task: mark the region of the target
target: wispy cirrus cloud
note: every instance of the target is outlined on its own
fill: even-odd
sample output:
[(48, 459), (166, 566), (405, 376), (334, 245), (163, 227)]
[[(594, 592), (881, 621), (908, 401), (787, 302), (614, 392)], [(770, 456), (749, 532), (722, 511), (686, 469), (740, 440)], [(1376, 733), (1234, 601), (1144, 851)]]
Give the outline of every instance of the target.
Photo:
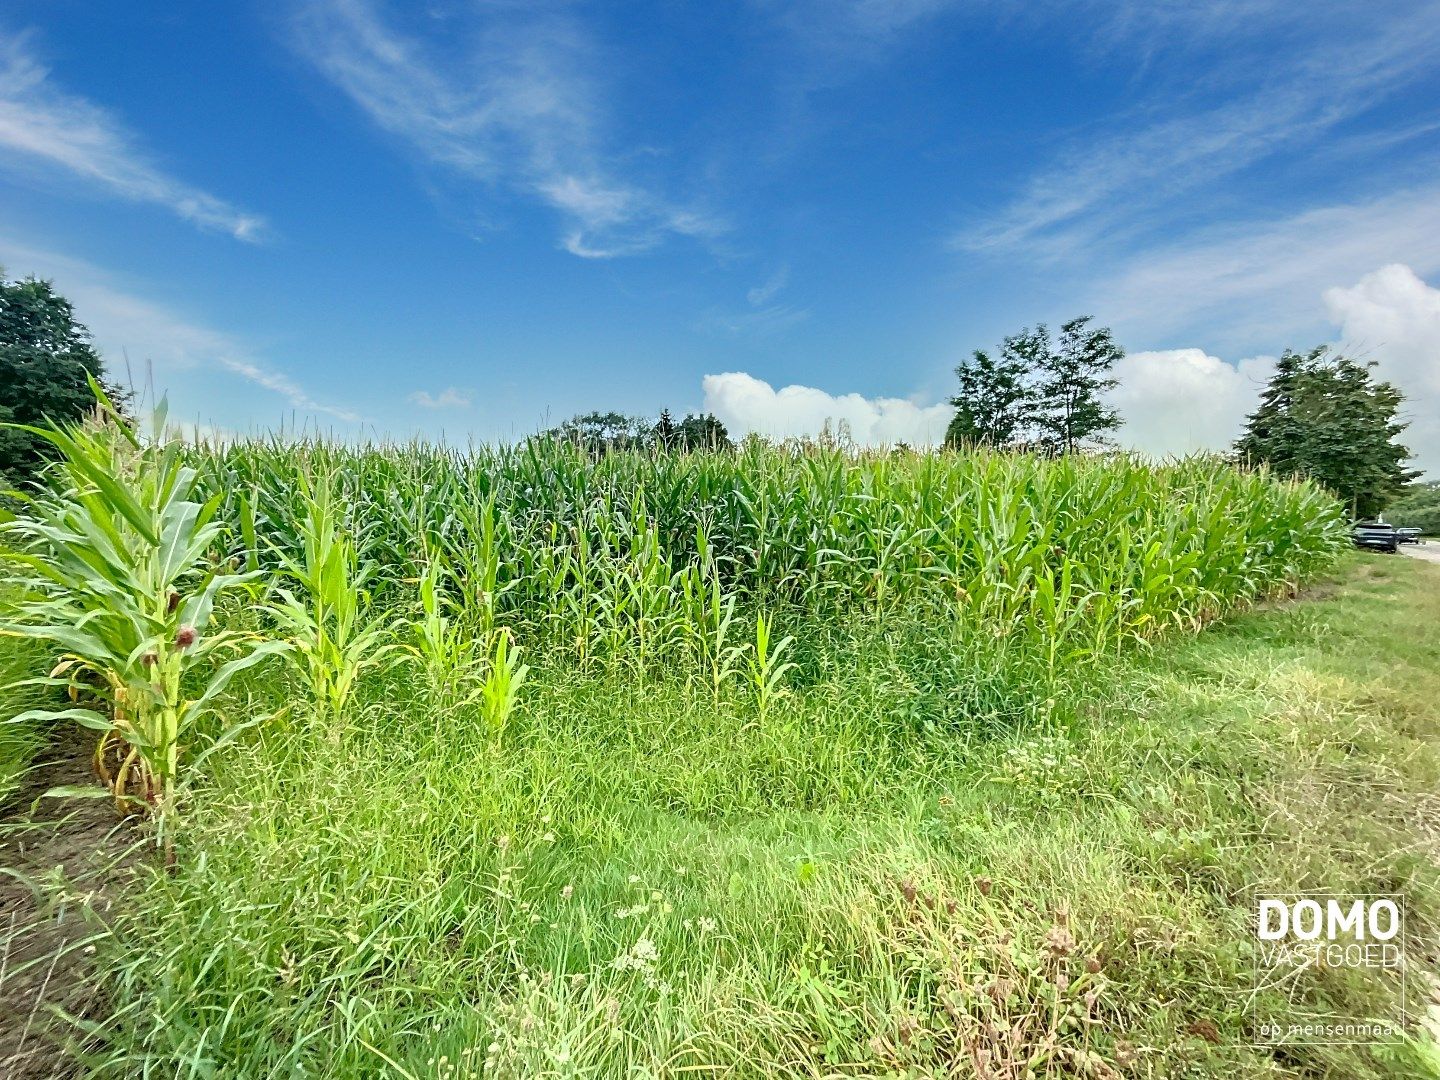
[(276, 394), (298, 413), (356, 424), (364, 418), (349, 407), (317, 399), (294, 377), (259, 356), (233, 336), (191, 320), (117, 282), (114, 276), (84, 261), (44, 250), (0, 233), (0, 262), (10, 275), (34, 275), (53, 280), (89, 328), (111, 371), (123, 380), (125, 355), (151, 367), (163, 393), (168, 373), (204, 367), (225, 372)]
[(747, 291), (746, 296), (747, 301), (753, 306), (762, 307), (774, 300), (784, 289), (789, 281), (790, 269), (788, 264), (781, 264), (767, 279)]
[(48, 71), (32, 54), (29, 34), (0, 35), (0, 166), (59, 171), (107, 193), (129, 201), (154, 204), (203, 229), (223, 232), (250, 243), (263, 239), (267, 228), (263, 218), (173, 177), (151, 162), (136, 144), (135, 139), (110, 112), (82, 98), (57, 88)]
[(711, 310), (698, 321), (697, 328), (707, 332), (719, 332), (738, 337), (767, 338), (778, 335), (806, 321), (810, 316), (810, 309), (778, 300), (781, 294), (789, 284), (790, 270), (788, 263), (782, 263), (766, 278), (746, 291), (745, 297), (748, 307), (739, 311), (716, 308)]
[[(1301, 40), (1275, 39), (1272, 54), (1232, 65), (1198, 70), (1177, 86), (1175, 79), (1160, 79), (1153, 100), (1142, 100), (1105, 130), (1085, 132), (1064, 147), (1024, 185), (1022, 193), (997, 213), (955, 234), (954, 245), (969, 250), (1019, 251), (1034, 256), (1069, 256), (1108, 238), (1140, 232), (1169, 203), (1280, 154), (1327, 140), (1323, 148), (1329, 156), (1345, 152), (1344, 125), (1435, 71), (1440, 38), (1440, 4), (1419, 0), (1408, 18), (1389, 18), (1372, 27), (1349, 28), (1317, 19), (1312, 37)], [(1235, 23), (1208, 20), (1194, 27), (1196, 33), (1233, 36)], [(1157, 22), (1153, 15), (1137, 23), (1114, 21), (1115, 33), (1139, 34)], [(1268, 29), (1279, 15), (1274, 4), (1254, 2), (1258, 19)], [(1354, 150), (1362, 154), (1378, 137), (1373, 129), (1356, 138)], [(1413, 126), (1398, 137), (1413, 137)], [(1149, 56), (1152, 68), (1162, 62)]]
[(433, 23), (428, 34), (398, 29), (398, 19), (373, 0), (308, 0), (293, 24), (297, 49), (377, 125), (432, 163), (499, 188), (519, 192), (554, 209), (563, 220), (561, 246), (579, 257), (603, 259), (649, 250), (669, 236), (710, 237), (724, 230), (722, 222), (707, 211), (668, 199), (644, 182), (625, 176), (639, 155), (612, 151), (608, 145), (601, 72), (604, 59), (583, 27), (559, 5), (482, 5), (476, 18), (445, 11), (443, 28)]
[(1126, 258), (1115, 272), (1094, 274), (1091, 283), (1080, 295), (1081, 302), (1127, 331), (1151, 339), (1202, 334), (1210, 344), (1229, 349), (1300, 347), (1323, 325), (1322, 294), (1338, 282), (1354, 281), (1378, 267), (1400, 261), (1425, 277), (1440, 272), (1440, 185), (1402, 190), (1374, 199), (1316, 207), (1282, 217), (1217, 224)]

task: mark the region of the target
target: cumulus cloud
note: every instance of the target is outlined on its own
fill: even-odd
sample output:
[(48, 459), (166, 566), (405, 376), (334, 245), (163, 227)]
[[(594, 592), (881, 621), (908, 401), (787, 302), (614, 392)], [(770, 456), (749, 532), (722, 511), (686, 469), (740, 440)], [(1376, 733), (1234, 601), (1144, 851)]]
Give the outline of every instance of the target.
[(1254, 409), (1263, 384), (1273, 369), (1273, 357), (1256, 357), (1231, 364), (1198, 348), (1130, 353), (1117, 364), (1114, 373), (1120, 384), (1109, 398), (1125, 421), (1116, 438), (1119, 444), (1156, 456), (1177, 456), (1204, 450), (1225, 449), (1238, 435), (1246, 416)]
[(46, 69), (30, 55), (27, 36), (0, 37), (0, 148), (8, 152), (10, 166), (27, 163), (67, 173), (123, 199), (159, 205), (201, 228), (225, 232), (242, 241), (262, 240), (265, 230), (264, 220), (170, 176), (146, 160), (122, 125), (104, 109), (55, 87)]
[(408, 395), (408, 400), (418, 406), (429, 409), (466, 408), (470, 406), (472, 399), (471, 393), (452, 386), (444, 388), (435, 396), (424, 390), (418, 390)]
[[(1440, 291), (1428, 285), (1408, 266), (1394, 263), (1365, 275), (1352, 287), (1331, 287), (1322, 294), (1330, 319), (1340, 330), (1333, 347), (1355, 357), (1376, 361), (1378, 377), (1391, 381), (1407, 396), (1405, 415), (1412, 423), (1401, 439), (1413, 453), (1414, 466), (1433, 474), (1440, 466)], [(1222, 449), (1231, 443), (1258, 402), (1259, 392), (1273, 370), (1274, 357), (1249, 358), (1232, 364), (1197, 348), (1132, 353), (1118, 364), (1115, 373), (1121, 384), (1110, 397), (1126, 421), (1119, 435), (1120, 443), (1157, 455), (1180, 454), (1204, 448)]]
[(1379, 374), (1399, 387), (1407, 396), (1406, 411), (1412, 425), (1401, 438), (1415, 455), (1416, 465), (1432, 474), (1440, 470), (1440, 291), (1422, 281), (1408, 265), (1391, 264), (1364, 276), (1354, 287), (1328, 289), (1323, 297), (1331, 317), (1341, 330), (1340, 346), (1350, 353), (1377, 361)]
[(933, 445), (942, 441), (953, 410), (946, 404), (924, 405), (902, 398), (868, 398), (856, 393), (834, 395), (814, 387), (791, 385), (777, 390), (768, 383), (741, 371), (704, 376), (704, 409), (715, 414), (734, 435), (755, 433), (771, 438), (819, 435), (828, 423), (833, 431), (845, 426), (854, 440), (863, 445), (891, 445), (902, 442), (912, 445)]

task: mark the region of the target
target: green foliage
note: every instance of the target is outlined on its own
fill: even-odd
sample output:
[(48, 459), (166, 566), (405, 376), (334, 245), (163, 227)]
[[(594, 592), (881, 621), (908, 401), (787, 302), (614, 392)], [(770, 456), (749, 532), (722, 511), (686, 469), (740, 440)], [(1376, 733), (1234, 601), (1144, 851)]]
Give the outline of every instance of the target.
[(1033, 422), (1033, 392), (1026, 381), (1031, 369), (1028, 357), (1023, 355), (1016, 339), (1006, 339), (998, 358), (978, 349), (971, 360), (955, 368), (959, 384), (959, 391), (949, 402), (957, 410), (947, 430), (946, 445), (955, 449), (984, 446), (1005, 447), (1024, 441)]
[[(0, 637), (0, 806), (7, 805), (13, 792), (19, 787), (36, 754), (45, 743), (46, 728), (38, 721), (4, 722), (10, 718), (50, 702), (58, 695), (55, 689), (29, 684), (36, 670), (45, 670), (47, 663), (47, 645), (42, 641), (25, 641), (12, 637)], [(10, 610), (20, 596), (10, 582), (0, 584), (0, 610)]]
[(729, 434), (724, 424), (710, 412), (700, 414), (687, 414), (677, 427), (678, 441), (672, 448), (692, 452), (729, 450), (732, 444)]
[(1059, 342), (1051, 349), (1044, 326), (1037, 328), (1037, 351), (1044, 353), (1036, 393), (1038, 408), (1038, 444), (1053, 453), (1068, 454), (1089, 445), (1103, 445), (1108, 434), (1119, 426), (1120, 418), (1114, 410), (1103, 404), (1102, 396), (1119, 384), (1108, 374), (1124, 355), (1108, 328), (1091, 328), (1089, 315), (1062, 324)]
[[(16, 281), (0, 279), (0, 423), (33, 426), (77, 421), (95, 408), (95, 398), (90, 388), (90, 379), (104, 383), (104, 368), (85, 327), (75, 320), (71, 304), (55, 292), (51, 283), (32, 278)], [(0, 427), (0, 483), (17, 484), (33, 477), (41, 465), (55, 454), (53, 446), (41, 436), (22, 427)], [(107, 386), (108, 397), (123, 404), (123, 397)]]
[(956, 368), (960, 391), (950, 401), (957, 410), (947, 432), (946, 445), (954, 448), (980, 446), (1003, 447), (1030, 446), (1059, 456), (1106, 444), (1108, 434), (1120, 425), (1119, 414), (1103, 403), (1103, 396), (1118, 384), (1108, 373), (1124, 354), (1107, 328), (1091, 328), (1089, 315), (1064, 323), (1056, 343), (1044, 323), (1005, 339), (997, 358), (978, 350), (969, 361)]
[(455, 591), (474, 637), (503, 622), (533, 649), (561, 650), (585, 664), (623, 664), (641, 672), (682, 664), (711, 682), (729, 641), (714, 645), (729, 597), (748, 636), (755, 611), (792, 609), (834, 615), (922, 608), (947, 616), (962, 610), (991, 624), (1021, 626), (1037, 643), (1064, 638), (1056, 657), (1096, 655), (1170, 627), (1194, 625), (1322, 566), (1344, 540), (1338, 508), (1315, 488), (1196, 459), (1156, 469), (1126, 460), (1072, 456), (1061, 460), (994, 454), (867, 454), (817, 446), (785, 449), (751, 446), (735, 454), (614, 452), (595, 460), (578, 447), (534, 444), (462, 454), (439, 448), (291, 447), (244, 442), (196, 453), (208, 489), (223, 493), (222, 517), (253, 522), (257, 567), (292, 573), (283, 553), (309, 550), (307, 472), (327, 476), (333, 504), (354, 508), (343, 526), (331, 522), (379, 612), (416, 601), (414, 587), (436, 559), (453, 570)]
[[(1338, 1077), (1393, 1080), (1422, 1076), (1428, 1043), (1372, 1049), (1305, 1042), (1279, 1050), (1258, 1045), (1251, 1023), (1257, 1007), (1294, 1019), (1397, 1018), (1401, 980), (1324, 971), (1257, 981), (1252, 889), (1401, 894), (1415, 948), (1402, 983), (1412, 1002), (1424, 998), (1425, 947), (1437, 928), (1436, 870), (1414, 849), (1437, 773), (1437, 644), (1413, 630), (1440, 615), (1440, 595), (1423, 565), (1360, 557), (1324, 601), (1274, 606), (1163, 644), (1070, 684), (1053, 728), (975, 732), (970, 692), (997, 671), (996, 698), (1043, 707), (1048, 688), (1031, 683), (993, 628), (926, 612), (785, 622), (796, 634), (786, 699), (758, 726), (748, 692), (720, 701), (677, 671), (638, 687), (628, 673), (538, 660), (503, 734), (457, 721), (436, 732), (422, 703), (424, 672), (402, 668), (360, 687), (359, 721), (338, 741), (307, 727), (265, 732), (216, 761), (212, 795), (195, 812), (181, 864), (117, 907), (97, 958), (114, 1009), (85, 1065), (91, 1075), (319, 1076), (650, 1076), (690, 1070), (729, 1076), (972, 1076), (993, 1065), (1009, 1077)], [(250, 691), (283, 698), (278, 669)]]
[(785, 676), (796, 665), (781, 658), (794, 641), (793, 637), (787, 636), (776, 642), (771, 642), (771, 624), (763, 613), (756, 617), (755, 639), (746, 663), (760, 721), (764, 723), (772, 702), (782, 690)]
[(494, 644), (487, 675), (481, 687), (481, 714), (485, 727), (492, 733), (497, 735), (503, 732), (517, 702), (519, 691), (529, 673), (529, 667), (520, 661), (521, 650), (512, 643), (511, 635), (507, 629), (501, 629), (493, 634)]
[(1416, 474), (1403, 466), (1410, 453), (1396, 441), (1407, 425), (1397, 418), (1404, 396), (1392, 384), (1372, 379), (1373, 365), (1332, 353), (1324, 345), (1303, 355), (1286, 350), (1234, 450), (1246, 462), (1267, 465), (1278, 474), (1307, 476), (1337, 495), (1356, 519), (1372, 518), (1390, 504)]
[[(185, 462), (178, 444), (142, 442), (102, 395), (102, 419), (82, 426), (28, 429), (54, 447), (61, 457), (51, 476), (52, 489), (30, 501), (27, 511), (0, 527), (0, 536), (19, 550), (10, 557), (22, 595), (2, 633), (44, 640), (64, 651), (51, 673), (34, 684), (66, 687), (77, 702), (98, 694), (99, 702), (25, 712), (15, 720), (73, 721), (100, 733), (95, 766), (122, 808), (132, 804), (132, 790), (142, 806), (167, 811), (178, 776), (182, 741), (214, 707), (232, 677), (283, 647), (239, 631), (209, 630), (216, 602), (255, 576), (235, 573), (215, 556), (223, 530), (215, 516), (220, 497), (197, 501), (197, 471)], [(156, 414), (156, 430), (164, 430), (163, 406)], [(106, 759), (113, 753), (118, 764), (112, 770)]]
[(1399, 527), (1419, 528), (1425, 536), (1440, 536), (1440, 480), (1415, 484), (1387, 508), (1386, 515), (1389, 521)]
[[(1158, 719), (1187, 695), (1120, 679), (1123, 664), (1331, 565), (1348, 542), (1336, 502), (1313, 486), (1198, 458), (1156, 469), (1120, 457), (865, 453), (835, 445), (745, 445), (732, 453), (589, 449), (553, 441), (482, 451), (269, 441), (183, 451), (234, 560), (269, 583), (260, 603), (231, 601), (220, 617), (285, 635), (292, 664), (257, 669), (223, 691), (222, 708), (290, 714), (212, 757), (172, 874), (155, 874), (116, 917), (100, 961), (115, 1008), (87, 1065), (94, 1075), (377, 1076), (659, 1075), (683, 1069), (738, 1075), (945, 1075), (989, 1061), (1059, 1077), (1117, 1062), (1121, 1034), (1154, 1051), (1157, 1076), (1188, 1060), (1152, 1000), (1183, 982), (1208, 1011), (1249, 973), (1180, 877), (1137, 876), (1133, 858), (1177, 835), (1175, 860), (1207, 858), (1210, 817), (1236, 800), (1207, 790), (1167, 817), (1202, 756), (1170, 730), (1214, 734), (1209, 713), (1185, 726)], [(1223, 741), (1254, 787), (1277, 773), (1273, 761), (1239, 759), (1232, 728)], [(1271, 733), (1276, 719), (1249, 699), (1228, 721)], [(1225, 818), (1226, 836), (1274, 838), (1256, 821)], [(1197, 971), (1222, 989), (1195, 990)]]
[(481, 664), (477, 641), (468, 625), (458, 617), (462, 613), (445, 588), (446, 575), (440, 560), (435, 558), (426, 568), (420, 579), (421, 612), (414, 622), (414, 652), (422, 662), (429, 682), (430, 706), (440, 709), (465, 705), (473, 701), (481, 692), (476, 680)]
[(294, 478), (300, 503), (298, 556), (285, 549), (274, 549), (280, 574), (298, 588), (279, 587), (270, 612), (292, 646), (287, 658), (306, 688), (314, 706), (329, 723), (342, 719), (361, 673), (384, 663), (401, 646), (388, 640), (381, 621), (370, 617), (366, 585), (377, 569), (375, 562), (358, 559), (355, 540), (341, 519), (329, 476), (313, 481), (302, 472)]
[(537, 437), (538, 442), (557, 441), (580, 447), (592, 456), (619, 451), (649, 450), (656, 453), (714, 451), (730, 449), (732, 444), (725, 426), (712, 414), (688, 414), (677, 424), (667, 408), (653, 424), (644, 418), (626, 416), (617, 412), (579, 414)]
[(643, 448), (647, 444), (651, 428), (646, 420), (612, 411), (607, 413), (594, 412), (578, 414), (543, 434), (540, 438), (573, 444), (594, 455), (616, 450)]

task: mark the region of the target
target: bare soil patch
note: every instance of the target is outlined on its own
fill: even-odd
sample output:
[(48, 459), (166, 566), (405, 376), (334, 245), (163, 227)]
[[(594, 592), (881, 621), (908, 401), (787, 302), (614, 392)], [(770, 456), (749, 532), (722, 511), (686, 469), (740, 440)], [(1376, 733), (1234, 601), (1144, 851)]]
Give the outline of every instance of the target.
[(67, 725), (60, 729), (9, 803), (0, 809), (0, 992), (0, 1075), (10, 1080), (50, 1080), (78, 1075), (73, 1058), (62, 1049), (78, 1037), (77, 1029), (65, 1017), (99, 1020), (107, 1008), (93, 964), (96, 940), (104, 936), (109, 911), (120, 900), (144, 849), (132, 827), (117, 819), (112, 802), (102, 799), (42, 799), (32, 808), (42, 793), (56, 786), (89, 786), (95, 783), (90, 764), (92, 744), (86, 731)]

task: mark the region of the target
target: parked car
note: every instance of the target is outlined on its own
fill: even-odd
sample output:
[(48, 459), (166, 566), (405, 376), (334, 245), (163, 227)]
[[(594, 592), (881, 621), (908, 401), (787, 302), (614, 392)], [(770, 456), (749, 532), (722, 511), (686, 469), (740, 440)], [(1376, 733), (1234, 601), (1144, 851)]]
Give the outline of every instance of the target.
[(1381, 522), (1360, 522), (1352, 528), (1352, 538), (1356, 546), (1365, 549), (1395, 554), (1401, 541), (1398, 532), (1393, 525)]
[(1407, 527), (1401, 527), (1396, 529), (1397, 536), (1400, 544), (1417, 544), (1421, 543), (1421, 531), (1419, 528)]

